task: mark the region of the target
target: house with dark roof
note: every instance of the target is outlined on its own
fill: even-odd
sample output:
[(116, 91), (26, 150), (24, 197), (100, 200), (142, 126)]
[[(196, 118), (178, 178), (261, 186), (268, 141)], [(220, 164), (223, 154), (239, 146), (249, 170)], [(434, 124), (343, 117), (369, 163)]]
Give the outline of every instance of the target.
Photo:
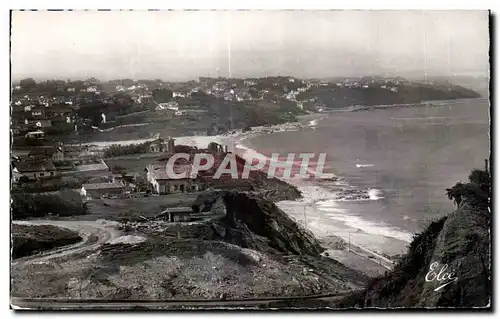
[(47, 128), (52, 126), (52, 124), (50, 120), (41, 119), (43, 120), (38, 120), (34, 122), (35, 126), (35, 127), (40, 128)]
[(100, 198), (103, 196), (119, 196), (125, 192), (125, 185), (121, 183), (117, 182), (113, 182), (109, 183), (99, 183), (83, 184), (81, 189), (80, 194), (85, 197), (96, 198)]
[(38, 131), (32, 131), (25, 134), (25, 138), (35, 138), (40, 139), (44, 137), (46, 133), (40, 130), (36, 130)]
[(65, 161), (64, 160), (64, 153), (61, 147), (49, 146), (43, 146), (39, 147), (36, 147), (32, 149), (28, 155), (30, 159), (50, 159), (55, 162)]
[(145, 168), (148, 186), (148, 188), (155, 194), (167, 194), (178, 193), (193, 192), (201, 190), (206, 187), (200, 178), (190, 178), (192, 166), (189, 162), (182, 164), (177, 164), (172, 167), (173, 172), (177, 175), (187, 172), (187, 176), (181, 177), (170, 175), (165, 164), (161, 165), (150, 165)]
[(23, 177), (29, 180), (36, 180), (41, 178), (45, 178), (55, 176), (57, 172), (54, 165), (51, 160), (30, 160), (26, 161), (22, 161), (14, 163), (13, 173), (13, 177), (14, 181), (18, 182)]
[(168, 208), (161, 212), (160, 216), (164, 216), (168, 221), (173, 222), (182, 222), (182, 221), (186, 222), (191, 220), (191, 214), (193, 214), (193, 209), (190, 207), (170, 207), (172, 208)]

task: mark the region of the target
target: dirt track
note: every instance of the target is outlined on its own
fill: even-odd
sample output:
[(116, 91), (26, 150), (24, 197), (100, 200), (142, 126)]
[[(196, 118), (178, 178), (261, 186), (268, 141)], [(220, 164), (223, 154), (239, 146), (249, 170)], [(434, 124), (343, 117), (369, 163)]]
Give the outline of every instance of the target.
[(11, 263), (13, 266), (22, 263), (34, 263), (71, 254), (84, 252), (90, 250), (96, 250), (102, 244), (117, 237), (121, 236), (121, 232), (115, 229), (113, 222), (101, 220), (93, 221), (67, 221), (45, 220), (33, 220), (31, 221), (13, 221), (14, 224), (39, 226), (40, 225), (50, 225), (68, 229), (79, 233), (83, 240), (77, 244), (62, 247), (39, 254), (17, 259)]

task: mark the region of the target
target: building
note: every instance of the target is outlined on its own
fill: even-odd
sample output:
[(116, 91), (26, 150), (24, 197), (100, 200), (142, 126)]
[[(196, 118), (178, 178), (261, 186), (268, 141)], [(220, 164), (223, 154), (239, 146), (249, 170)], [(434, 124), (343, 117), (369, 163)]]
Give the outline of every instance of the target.
[(35, 126), (38, 128), (47, 128), (52, 126), (52, 124), (50, 120), (38, 120), (35, 122)]
[(150, 152), (167, 152), (168, 150), (168, 142), (161, 138), (158, 138), (150, 143), (149, 148)]
[(37, 119), (41, 119), (45, 118), (45, 109), (40, 107), (32, 107), (31, 110), (31, 117)]
[(125, 185), (121, 183), (115, 182), (109, 183), (101, 183), (83, 184), (80, 193), (82, 196), (92, 198), (100, 198), (104, 196), (117, 196), (122, 195), (125, 191)]
[(169, 175), (166, 169), (166, 164), (160, 165), (150, 165), (145, 168), (148, 186), (152, 193), (160, 195), (167, 194), (193, 192), (203, 190), (206, 186), (198, 179), (191, 179), (189, 175), (191, 171), (191, 163), (175, 165), (173, 168), (174, 173), (179, 174), (187, 172), (188, 176), (185, 178), (178, 178)]
[(244, 86), (250, 87), (248, 86), (253, 86), (257, 85), (257, 82), (253, 80), (244, 80)]
[(43, 178), (51, 177), (56, 175), (56, 170), (51, 160), (30, 160), (26, 161), (22, 161), (14, 163), (13, 176), (14, 182), (18, 182), (23, 177), (28, 180), (31, 181)]
[(35, 138), (39, 139), (40, 138), (44, 138), (45, 134), (43, 131), (37, 130), (38, 131), (34, 131), (26, 133), (25, 136), (27, 138)]
[(36, 147), (32, 149), (28, 155), (30, 159), (50, 159), (55, 162), (65, 161), (64, 160), (64, 153), (61, 147), (47, 146), (43, 146), (39, 147)]
[(180, 92), (173, 92), (173, 94), (172, 98), (178, 97), (183, 98), (187, 97), (186, 96), (184, 93)]
[(191, 220), (191, 214), (193, 214), (193, 209), (190, 207), (174, 207), (172, 208), (168, 208), (161, 212), (161, 215), (167, 217), (168, 221), (173, 222), (187, 222)]

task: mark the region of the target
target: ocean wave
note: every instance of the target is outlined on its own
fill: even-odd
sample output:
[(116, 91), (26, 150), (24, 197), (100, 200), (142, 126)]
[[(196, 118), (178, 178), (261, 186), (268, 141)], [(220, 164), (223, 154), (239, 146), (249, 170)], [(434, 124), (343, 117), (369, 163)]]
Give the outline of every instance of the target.
[(356, 164), (357, 169), (358, 168), (371, 167), (376, 166), (373, 164)]
[(320, 205), (331, 205), (335, 202), (358, 201), (374, 201), (379, 200), (385, 198), (382, 191), (378, 189), (374, 188), (368, 189), (366, 190), (354, 188), (349, 188), (333, 193), (332, 197), (329, 201), (318, 203), (316, 204)]
[(325, 214), (331, 219), (343, 222), (346, 225), (353, 228), (358, 229), (366, 233), (376, 235), (393, 238), (407, 242), (411, 242), (413, 237), (414, 236), (410, 233), (402, 230), (398, 228), (381, 223), (366, 220), (358, 216), (339, 213), (330, 213)]
[(314, 127), (317, 126), (318, 122), (318, 120), (316, 119), (314, 120), (312, 120), (308, 122), (308, 126), (310, 127)]

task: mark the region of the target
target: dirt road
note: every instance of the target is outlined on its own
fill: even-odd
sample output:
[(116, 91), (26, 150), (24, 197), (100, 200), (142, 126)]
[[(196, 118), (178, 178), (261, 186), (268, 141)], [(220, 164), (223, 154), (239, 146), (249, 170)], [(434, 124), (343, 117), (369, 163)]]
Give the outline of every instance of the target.
[(17, 259), (11, 263), (14, 266), (21, 263), (34, 263), (67, 255), (72, 254), (95, 250), (102, 244), (115, 238), (119, 237), (123, 234), (113, 226), (115, 226), (114, 222), (102, 220), (92, 221), (68, 221), (46, 220), (31, 220), (29, 221), (13, 221), (14, 224), (34, 226), (45, 225), (50, 225), (68, 229), (79, 233), (80, 237), (82, 237), (82, 241), (76, 244), (62, 247), (35, 255)]

